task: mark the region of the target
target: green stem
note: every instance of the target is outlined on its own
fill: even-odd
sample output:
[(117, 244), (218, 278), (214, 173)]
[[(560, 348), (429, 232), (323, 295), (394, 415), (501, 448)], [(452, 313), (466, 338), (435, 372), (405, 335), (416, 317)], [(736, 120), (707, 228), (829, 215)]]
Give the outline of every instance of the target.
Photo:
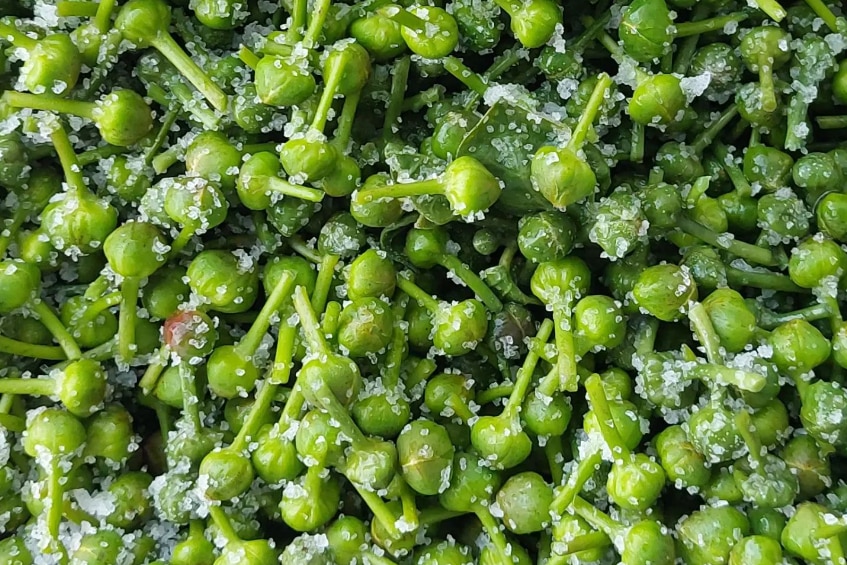
[(826, 130), (833, 129), (840, 129), (847, 128), (847, 116), (816, 116), (815, 120), (819, 127)]
[(12, 240), (17, 234), (29, 215), (31, 210), (26, 207), (16, 207), (11, 218), (6, 223), (0, 235), (0, 257), (4, 256)]
[(239, 47), (237, 54), (239, 59), (249, 67), (250, 69), (255, 70), (258, 64), (259, 64), (260, 58), (254, 53), (245, 45), (241, 44)]
[(443, 98), (445, 90), (442, 85), (435, 85), (429, 88), (407, 98), (403, 100), (402, 109), (403, 112), (417, 112), (426, 107), (430, 106)]
[(5, 91), (2, 99), (12, 107), (21, 108), (26, 108), (63, 113), (79, 116), (88, 119), (92, 119), (95, 104), (91, 102), (65, 99), (43, 94), (34, 94), (12, 91)]
[(719, 364), (723, 363), (723, 358), (720, 352), (720, 340), (714, 328), (706, 310), (700, 302), (694, 302), (690, 304), (688, 315), (692, 328), (697, 339), (704, 348), (707, 360), (711, 363), (715, 364)]
[(488, 507), (480, 504), (475, 505), (474, 513), (478, 518), (500, 557), (501, 563), (507, 563), (512, 562), (510, 555), (509, 546), (508, 542), (499, 525), (492, 515)]
[(57, 383), (55, 379), (51, 378), (4, 378), (0, 380), (0, 393), (7, 394), (38, 396), (55, 396), (57, 389)]
[(596, 450), (579, 461), (576, 467), (568, 477), (566, 483), (557, 494), (552, 503), (550, 509), (555, 515), (561, 516), (570, 508), (578, 494), (582, 489), (585, 484), (596, 472), (602, 461), (602, 454), (600, 450)]
[(111, 17), (118, 0), (100, 0), (97, 9), (96, 13), (92, 22), (101, 34), (104, 34), (110, 29)]
[(758, 437), (753, 433), (754, 427), (750, 414), (746, 410), (742, 409), (738, 413), (735, 418), (736, 427), (744, 442), (747, 447), (749, 457), (756, 462), (758, 473), (765, 473), (765, 461), (762, 455), (762, 444)]
[(629, 160), (634, 163), (640, 163), (643, 161), (645, 153), (645, 140), (646, 126), (642, 124), (633, 121), (631, 128), (631, 143), (629, 156)]
[(709, 363), (697, 363), (688, 370), (687, 377), (697, 379), (712, 387), (719, 384), (722, 388), (731, 385), (740, 390), (752, 392), (758, 392), (763, 389), (767, 381), (766, 377), (757, 373), (729, 367), (721, 364)]
[(555, 339), (557, 350), (556, 368), (559, 380), (559, 391), (564, 392), (572, 392), (578, 390), (578, 381), (575, 343), (572, 330), (573, 324), (571, 305), (569, 301), (564, 300), (559, 304), (555, 304), (553, 308), (553, 319), (555, 326)]
[(137, 314), (137, 304), (140, 285), (140, 279), (136, 277), (125, 277), (121, 286), (121, 300), (119, 318), (119, 331), (118, 329), (119, 354), (122, 360), (127, 363), (134, 358), (137, 347), (135, 343), (135, 330)]
[[(527, 354), (522, 365), (517, 374), (513, 390), (503, 410), (503, 416), (508, 415), (515, 414), (519, 411), (525, 397), (536, 368), (540, 358), (537, 354), (530, 350)], [(545, 319), (540, 326), (536, 335), (536, 339), (541, 343), (546, 343), (553, 331), (553, 323), (550, 319)]]
[(806, 146), (806, 138), (799, 136), (797, 132), (801, 130), (806, 121), (809, 104), (805, 102), (799, 93), (796, 93), (790, 97), (787, 113), (786, 128), (786, 135), (784, 143), (784, 149), (791, 151), (796, 151)]
[(763, 308), (758, 311), (757, 316), (758, 325), (765, 330), (771, 330), (782, 324), (792, 320), (801, 319), (807, 321), (813, 321), (827, 319), (832, 315), (830, 305), (817, 302), (816, 304), (800, 309), (789, 312), (782, 313)]
[(385, 502), (376, 494), (363, 488), (352, 481), (350, 483), (374, 515), (374, 519), (378, 520), (391, 538), (399, 538), (402, 534), (396, 526), (397, 518)]
[(574, 152), (582, 148), (586, 136), (590, 130), (595, 119), (606, 97), (607, 92), (612, 83), (611, 79), (607, 73), (601, 73), (583, 112), (573, 131), (570, 139), (566, 146)]
[(255, 396), (254, 402), (241, 428), (229, 448), (240, 455), (246, 450), (249, 441), (255, 437), (263, 423), (265, 415), (270, 411), (278, 389), (278, 385), (267, 381), (265, 381), (263, 385), (258, 391)]
[(90, 18), (95, 16), (98, 12), (99, 3), (85, 0), (59, 0), (56, 4), (56, 12), (59, 17), (69, 17)]
[(501, 398), (505, 398), (511, 396), (515, 389), (515, 385), (511, 383), (505, 383), (501, 384), (498, 384), (477, 392), (474, 399), (477, 404), (484, 405)]
[(561, 484), (564, 477), (562, 465), (562, 461), (564, 461), (564, 450), (563, 439), (561, 435), (552, 435), (547, 438), (543, 449), (547, 460), (550, 471), (553, 484)]
[(742, 196), (750, 196), (752, 193), (752, 187), (730, 153), (727, 146), (719, 141), (715, 141), (712, 145), (714, 153), (733, 185), (738, 194)]
[(397, 6), (391, 6), (381, 11), (382, 15), (394, 21), (400, 25), (422, 34), (426, 28), (427, 22), (407, 10)]
[(92, 322), (104, 311), (115, 306), (119, 305), (122, 299), (121, 292), (115, 291), (98, 298), (90, 304), (78, 315), (74, 321), (77, 325), (84, 326)]
[(712, 246), (726, 251), (749, 262), (767, 266), (781, 266), (781, 262), (776, 257), (773, 251), (741, 241), (735, 240), (731, 234), (719, 234), (685, 216), (681, 216), (678, 221), (678, 228), (692, 236)]
[[(383, 124), (382, 140), (384, 142), (396, 136), (394, 128), (398, 126), (398, 121), (403, 111), (405, 93), (407, 88), (409, 75), (411, 66), (411, 57), (405, 56), (396, 61), (393, 68), (392, 79), (388, 104), (386, 106)], [(336, 132), (336, 139), (339, 137)]]
[(747, 19), (748, 15), (743, 12), (733, 12), (731, 13), (698, 21), (686, 22), (674, 25), (676, 31), (674, 35), (678, 38), (687, 37), (722, 30), (726, 25), (734, 22), (738, 23)]
[(177, 43), (169, 33), (160, 33), (149, 43), (155, 48), (178, 69), (183, 76), (202, 93), (212, 106), (220, 112), (226, 112), (228, 104), (227, 96)]
[(441, 307), (439, 301), (434, 298), (414, 283), (401, 273), (397, 277), (397, 287), (415, 300), (432, 314), (438, 312)]
[(340, 260), (339, 256), (331, 254), (326, 254), (321, 257), (314, 290), (311, 297), (311, 304), (315, 312), (322, 312), (325, 310), (328, 298), (335, 275), (335, 269)]
[(400, 379), (403, 360), (406, 353), (407, 334), (405, 329), (407, 325), (404, 321), (408, 298), (404, 293), (394, 297), (392, 312), (395, 322), (393, 327), (392, 340), (383, 363), (380, 368), (380, 373), (383, 385), (389, 391), (396, 389), (400, 383)]
[(833, 12), (829, 8), (822, 0), (805, 0), (808, 6), (815, 12), (817, 16), (821, 18), (830, 30), (834, 33), (838, 33), (837, 19)]
[(240, 538), (233, 527), (229, 518), (221, 506), (217, 505), (209, 505), (208, 509), (209, 515), (219, 531), (229, 544), (230, 543), (240, 541)]
[(318, 41), (323, 30), (324, 24), (329, 11), (332, 0), (317, 0), (310, 9), (310, 20), (303, 39), (304, 44), (309, 50), (318, 44)]
[(180, 155), (184, 152), (182, 147), (178, 145), (174, 145), (155, 156), (152, 161), (152, 165), (155, 172), (160, 175), (164, 173), (179, 160)]
[(61, 361), (66, 359), (66, 355), (64, 351), (61, 347), (32, 344), (12, 339), (4, 336), (0, 336), (0, 352), (8, 354), (37, 359)]
[(78, 160), (69, 137), (64, 127), (58, 122), (51, 133), (51, 139), (63, 170), (64, 176), (69, 188), (78, 196), (82, 196), (88, 193), (81, 167)]
[(621, 537), (625, 528), (615, 521), (608, 515), (595, 507), (580, 497), (576, 496), (572, 506), (575, 512), (593, 527), (605, 533), (609, 538), (613, 539)]
[(286, 242), (291, 249), (306, 259), (317, 264), (321, 263), (323, 256), (316, 251), (314, 247), (310, 247), (300, 236), (296, 235), (286, 239)]
[(329, 347), (322, 332), (314, 309), (310, 301), (305, 288), (301, 286), (297, 286), (294, 291), (293, 302), (299, 318), (300, 325), (313, 352), (320, 355), (326, 355), (330, 353)]
[(21, 433), (25, 431), (26, 427), (26, 419), (4, 413), (0, 413), (0, 428), (3, 428), (14, 433)]
[(179, 116), (177, 109), (169, 109), (166, 113), (157, 134), (152, 143), (144, 152), (144, 162), (147, 167), (151, 166), (155, 157), (157, 152), (161, 149), (167, 139), (172, 127)]
[(728, 281), (733, 287), (746, 286), (763, 289), (778, 291), (804, 294), (810, 291), (798, 286), (792, 281), (789, 276), (768, 271), (766, 272), (741, 269), (727, 265), (726, 272)]
[(328, 341), (332, 341), (335, 337), (338, 331), (340, 317), (343, 307), (338, 301), (328, 301), (323, 313), (321, 322), (322, 330)]
[(179, 255), (194, 235), (196, 231), (195, 226), (184, 226), (179, 232), (177, 236), (172, 243), (170, 251), (168, 255), (173, 258)]
[(267, 190), (273, 192), (312, 202), (321, 202), (325, 194), (323, 191), (307, 186), (295, 184), (276, 176), (264, 176)]
[(119, 147), (107, 144), (102, 146), (87, 150), (82, 152), (77, 155), (77, 160), (81, 166), (85, 166), (96, 163), (103, 159), (118, 155), (127, 153), (128, 149), (123, 147)]
[(32, 311), (36, 318), (47, 328), (64, 352), (68, 360), (76, 360), (82, 358), (82, 353), (80, 348), (76, 341), (50, 307), (39, 299), (30, 304)]
[(411, 370), (404, 378), (406, 390), (412, 390), (425, 381), (437, 370), (437, 364), (432, 359), (425, 358), (421, 359), (418, 359)]
[(500, 300), (478, 274), (474, 272), (457, 257), (446, 253), (439, 258), (441, 266), (450, 271), (469, 287), (491, 312), (496, 313), (502, 311), (503, 305)]
[(146, 369), (138, 383), (144, 395), (149, 395), (152, 390), (156, 387), (159, 378), (166, 367), (168, 357), (170, 353), (166, 346), (161, 346)]
[(336, 121), (336, 129), (334, 133), (333, 144), (344, 153), (348, 153), (355, 117), (361, 96), (361, 90), (346, 96), (343, 103), (341, 111)]
[(291, 21), (290, 26), (285, 33), (286, 43), (292, 45), (302, 40), (304, 31), (306, 26), (308, 11), (308, 0), (293, 0), (293, 4), (291, 12)]
[[(291, 373), (293, 368), (293, 359), (297, 334), (297, 330), (295, 326), (287, 323), (285, 319), (281, 321), (277, 338), (277, 344), (274, 361), (268, 380), (272, 383), (277, 384), (285, 384), (289, 382)], [(285, 312), (290, 315), (291, 309), (287, 308)]]
[(699, 134), (695, 138), (690, 146), (697, 156), (701, 155), (706, 148), (710, 146), (723, 129), (733, 121), (738, 113), (737, 105), (733, 104), (722, 112), (719, 118), (712, 123)]
[(63, 474), (59, 460), (59, 454), (51, 454), (48, 471), (49, 472), (48, 487), (48, 497), (50, 505), (47, 511), (47, 529), (52, 541), (56, 546), (61, 556), (62, 562), (66, 562), (67, 558), (65, 548), (59, 537), (59, 533), (64, 507), (64, 495)]
[(760, 88), (762, 95), (762, 109), (766, 112), (773, 112), (777, 106), (777, 101), (775, 95), (775, 91), (773, 75), (772, 60), (769, 54), (763, 51), (758, 58), (758, 64), (760, 84)]
[(611, 409), (600, 376), (595, 373), (586, 379), (584, 384), (587, 398), (593, 412), (600, 431), (615, 460), (628, 459), (631, 455), (630, 449), (626, 446), (615, 425)]
[(180, 379), (183, 404), (183, 412), (184, 416), (191, 425), (195, 434), (199, 434), (202, 429), (202, 423), (199, 411), (199, 405), (200, 399), (197, 392), (196, 385), (196, 378), (195, 369), (189, 365), (187, 361), (180, 361), (178, 367)]
[(484, 95), (488, 88), (488, 83), (483, 77), (465, 65), (461, 59), (451, 55), (446, 57), (442, 60), (442, 64), (447, 71), (466, 86), (470, 90), (480, 96)]
[(781, 22), (787, 14), (786, 10), (783, 8), (777, 0), (753, 0), (753, 3), (762, 11), (777, 23)]
[(38, 41), (21, 32), (16, 26), (4, 23), (0, 23), (0, 35), (4, 40), (8, 40), (16, 47), (24, 48), (27, 51), (32, 51), (37, 45)]
[(251, 358), (257, 351), (271, 323), (271, 316), (278, 315), (281, 305), (289, 296), (296, 279), (290, 271), (284, 271), (263, 305), (258, 315), (246, 334), (242, 338), (235, 347), (236, 352), (244, 358)]
[(367, 198), (367, 202), (384, 198), (396, 198), (432, 194), (443, 194), (443, 188), (441, 176), (407, 183), (397, 183), (361, 191), (361, 194)]

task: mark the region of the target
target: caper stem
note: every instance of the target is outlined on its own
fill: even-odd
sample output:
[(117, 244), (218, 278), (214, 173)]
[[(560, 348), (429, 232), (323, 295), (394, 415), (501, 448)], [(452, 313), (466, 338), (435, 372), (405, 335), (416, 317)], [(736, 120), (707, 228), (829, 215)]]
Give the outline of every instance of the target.
[(134, 358), (137, 347), (135, 343), (135, 329), (137, 314), (137, 303), (141, 280), (136, 277), (125, 277), (121, 285), (121, 302), (119, 316), (119, 327), (118, 331), (119, 353), (123, 361), (127, 363)]
[(444, 268), (453, 273), (466, 284), (491, 312), (496, 313), (502, 311), (503, 305), (501, 301), (497, 296), (478, 274), (474, 272), (457, 257), (444, 252), (439, 258), (439, 262)]
[(36, 318), (47, 328), (64, 352), (68, 360), (75, 360), (82, 357), (82, 353), (80, 348), (76, 341), (50, 307), (39, 299), (36, 299), (31, 305), (31, 309)]
[(271, 317), (278, 313), (283, 302), (288, 298), (296, 280), (294, 275), (289, 271), (284, 271), (282, 275), (263, 305), (259, 313), (247, 332), (239, 341), (235, 347), (236, 353), (246, 358), (250, 358), (254, 355), (271, 324)]
[(461, 82), (469, 89), (478, 95), (483, 96), (488, 89), (487, 81), (480, 75), (465, 65), (461, 59), (451, 55), (444, 58), (442, 61), (444, 68), (452, 75)]
[(748, 18), (748, 14), (741, 12), (734, 12), (714, 17), (699, 21), (685, 22), (674, 25), (675, 29), (675, 36), (680, 38), (707, 33), (723, 29), (726, 25), (735, 22), (742, 22)]
[(614, 422), (613, 415), (600, 376), (594, 372), (584, 383), (587, 397), (601, 433), (615, 460), (625, 460), (631, 456), (631, 451), (625, 444)]
[(299, 317), (300, 325), (313, 352), (319, 355), (327, 355), (331, 352), (322, 332), (315, 312), (303, 286), (297, 286), (294, 291), (293, 303)]
[(608, 91), (612, 83), (610, 76), (606, 73), (601, 73), (589, 99), (577, 123), (572, 132), (571, 138), (568, 142), (567, 147), (573, 151), (578, 151), (584, 145), (585, 139), (605, 99)]
[(177, 43), (169, 33), (159, 33), (149, 43), (164, 55), (180, 72), (189, 82), (196, 87), (212, 105), (216, 109), (221, 112), (226, 112), (228, 104), (228, 97)]
[(309, 49), (311, 49), (318, 44), (330, 7), (332, 0), (319, 0), (311, 7), (309, 23), (303, 38), (304, 45)]
[(23, 108), (28, 108), (69, 114), (92, 119), (96, 105), (91, 102), (65, 99), (50, 95), (40, 94), (34, 94), (12, 91), (6, 91), (3, 95), (4, 100), (12, 107)]

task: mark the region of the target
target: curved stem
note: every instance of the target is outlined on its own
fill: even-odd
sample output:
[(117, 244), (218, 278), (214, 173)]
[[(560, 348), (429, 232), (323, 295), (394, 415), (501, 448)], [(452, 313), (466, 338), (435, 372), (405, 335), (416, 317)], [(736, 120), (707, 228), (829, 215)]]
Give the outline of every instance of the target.
[(492, 313), (496, 313), (502, 311), (503, 305), (500, 300), (478, 274), (474, 272), (457, 257), (444, 253), (439, 259), (439, 263), (446, 269), (451, 272), (467, 285)]
[(747, 447), (749, 453), (749, 457), (757, 463), (757, 468), (760, 473), (765, 472), (765, 461), (762, 455), (762, 444), (760, 440), (753, 432), (754, 428), (752, 420), (749, 413), (743, 409), (738, 412), (735, 418), (736, 427), (744, 442)]
[(688, 315), (693, 330), (697, 339), (704, 348), (707, 360), (711, 363), (718, 364), (723, 363), (723, 357), (720, 351), (720, 340), (704, 307), (698, 302), (694, 302), (690, 304)]
[(126, 277), (122, 283), (121, 288), (121, 300), (119, 317), (118, 346), (119, 355), (123, 361), (127, 363), (134, 358), (137, 347), (135, 340), (135, 334), (137, 314), (137, 304), (140, 285), (140, 280), (136, 277)]
[(781, 266), (781, 262), (777, 258), (772, 250), (767, 249), (741, 241), (735, 240), (732, 234), (719, 234), (691, 219), (682, 215), (678, 220), (678, 228), (684, 232), (714, 247), (724, 250), (749, 262), (767, 266)]
[(168, 255), (171, 258), (175, 257), (180, 254), (196, 232), (195, 226), (183, 226), (173, 241)]
[(138, 383), (144, 395), (149, 395), (152, 390), (156, 387), (159, 378), (166, 367), (168, 357), (170, 353), (167, 347), (163, 345), (158, 350), (154, 357), (146, 369)]
[(473, 512), (478, 518), (500, 557), (502, 563), (508, 563), (512, 561), (510, 557), (509, 544), (499, 525), (492, 515), (488, 507), (477, 504)]
[(4, 336), (0, 336), (0, 352), (8, 354), (37, 359), (60, 361), (66, 359), (65, 351), (61, 347), (33, 344), (12, 339)]
[(117, 0), (99, 0), (96, 13), (92, 22), (101, 34), (105, 34), (109, 29), (112, 14), (117, 3)]
[(488, 83), (483, 77), (465, 65), (462, 60), (454, 56), (450, 55), (442, 59), (442, 65), (449, 73), (462, 83), (470, 90), (480, 96), (484, 95), (488, 88)]
[(229, 518), (220, 505), (209, 505), (208, 509), (210, 518), (228, 543), (240, 541), (240, 538), (234, 528)]
[(296, 279), (290, 271), (284, 271), (263, 305), (259, 313), (247, 332), (240, 340), (235, 347), (236, 352), (245, 358), (250, 358), (255, 354), (271, 323), (272, 316), (279, 315), (279, 311), (282, 304), (289, 296)]
[(176, 42), (169, 33), (159, 33), (150, 44), (163, 54), (196, 89), (201, 92), (214, 108), (221, 112), (226, 112), (228, 104), (228, 97)]
[(30, 304), (32, 311), (36, 318), (47, 328), (64, 352), (68, 360), (75, 360), (82, 358), (82, 353), (80, 348), (76, 341), (50, 307), (39, 299)]
[(584, 458), (578, 461), (576, 467), (568, 476), (566, 482), (559, 491), (551, 504), (550, 509), (551, 513), (561, 517), (572, 505), (574, 500), (585, 484), (594, 474), (602, 462), (602, 454), (599, 450), (595, 450)]
[(94, 321), (102, 312), (120, 304), (123, 295), (119, 291), (115, 291), (100, 297), (85, 308), (73, 321), (80, 326), (84, 326)]
[(406, 277), (403, 273), (399, 273), (397, 277), (397, 287), (415, 300), (432, 314), (436, 313), (441, 307), (439, 301), (437, 300)]

